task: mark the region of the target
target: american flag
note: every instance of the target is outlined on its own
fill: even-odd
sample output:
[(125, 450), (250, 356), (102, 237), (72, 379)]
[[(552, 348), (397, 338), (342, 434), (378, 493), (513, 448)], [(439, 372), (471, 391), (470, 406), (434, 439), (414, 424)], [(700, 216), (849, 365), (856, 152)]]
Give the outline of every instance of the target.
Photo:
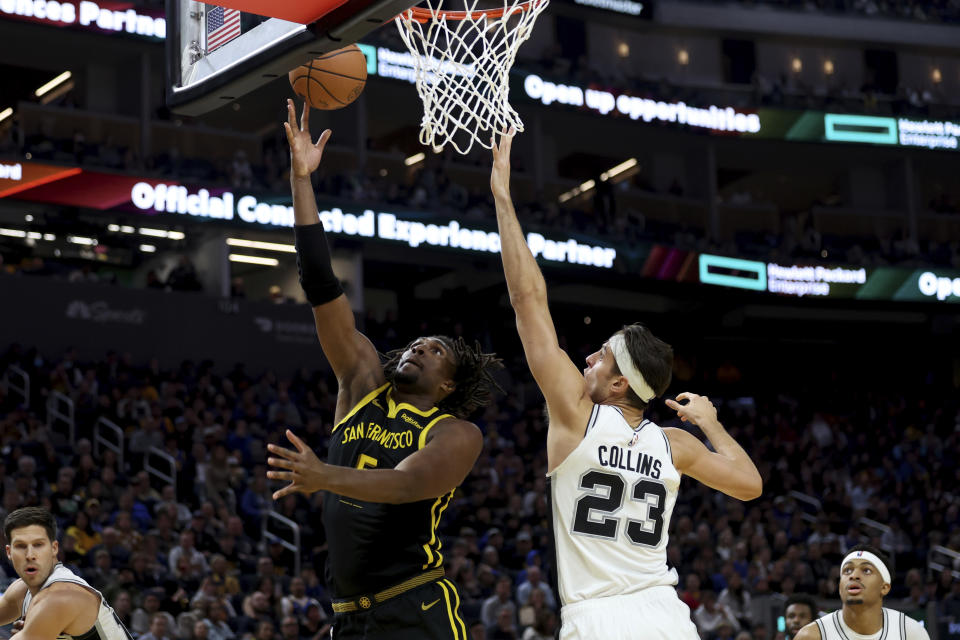
[(206, 37), (207, 41), (206, 52), (212, 51), (240, 35), (241, 31), (241, 12), (235, 9), (231, 9), (219, 6), (207, 5)]

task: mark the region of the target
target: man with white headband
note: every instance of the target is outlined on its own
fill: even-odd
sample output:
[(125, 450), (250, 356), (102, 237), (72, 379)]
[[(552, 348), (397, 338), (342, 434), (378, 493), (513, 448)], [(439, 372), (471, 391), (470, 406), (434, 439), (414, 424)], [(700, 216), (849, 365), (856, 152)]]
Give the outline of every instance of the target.
[(842, 608), (807, 625), (795, 636), (794, 640), (893, 640), (929, 640), (929, 635), (921, 624), (900, 612), (882, 607), (882, 599), (891, 589), (892, 578), (886, 556), (880, 551), (869, 545), (861, 544), (851, 548), (841, 563), (839, 590)]
[(546, 399), (549, 416), (547, 448), (562, 616), (561, 640), (698, 640), (689, 609), (676, 595), (677, 571), (666, 564), (669, 523), (683, 473), (738, 500), (752, 500), (760, 495), (763, 481), (751, 459), (717, 420), (717, 411), (707, 398), (686, 392), (665, 403), (684, 421), (701, 427), (714, 448), (711, 452), (698, 437), (683, 429), (663, 429), (643, 417), (648, 405), (667, 390), (672, 377), (673, 349), (639, 323), (623, 327), (587, 358), (582, 374), (560, 346), (547, 303), (546, 284), (521, 230), (509, 195), (511, 132), (493, 143), (494, 162), (491, 177), (501, 241), (501, 253), (509, 294), (528, 365)]

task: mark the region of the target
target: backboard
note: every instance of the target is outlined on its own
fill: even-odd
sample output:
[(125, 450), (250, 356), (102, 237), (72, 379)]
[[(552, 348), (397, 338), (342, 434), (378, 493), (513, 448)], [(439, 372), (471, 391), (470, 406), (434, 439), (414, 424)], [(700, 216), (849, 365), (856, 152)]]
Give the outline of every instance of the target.
[(214, 110), (290, 71), (310, 59), (353, 43), (415, 4), (419, 0), (219, 0), (217, 5), (189, 0), (166, 0), (167, 30), (166, 45), (167, 105), (176, 113), (195, 116)]

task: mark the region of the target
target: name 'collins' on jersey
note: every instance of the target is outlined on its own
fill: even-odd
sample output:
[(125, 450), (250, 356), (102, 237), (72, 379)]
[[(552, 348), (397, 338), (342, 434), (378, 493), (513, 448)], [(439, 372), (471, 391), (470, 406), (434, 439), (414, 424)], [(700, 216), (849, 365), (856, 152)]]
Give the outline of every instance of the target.
[(645, 419), (635, 430), (626, 421), (616, 406), (595, 405), (584, 438), (562, 463), (550, 473), (560, 595), (564, 605), (595, 598), (633, 593), (653, 586), (678, 584), (677, 570), (668, 568), (666, 553), (669, 523), (676, 500), (681, 476), (674, 466), (668, 438), (659, 426)]

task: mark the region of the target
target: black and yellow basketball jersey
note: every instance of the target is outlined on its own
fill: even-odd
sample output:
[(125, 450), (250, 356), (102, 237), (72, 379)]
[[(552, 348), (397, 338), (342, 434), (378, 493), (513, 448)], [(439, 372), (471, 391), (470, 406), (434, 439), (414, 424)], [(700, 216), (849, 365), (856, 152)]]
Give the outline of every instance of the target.
[[(378, 591), (401, 582), (419, 573), (443, 566), (437, 529), (440, 518), (453, 496), (453, 491), (438, 498), (403, 504), (374, 503), (357, 500), (328, 492), (324, 498), (322, 518), (329, 544), (327, 583), (334, 598), (345, 598)], [(329, 446), (328, 463), (340, 466), (386, 469), (392, 468), (425, 445), (428, 431), (441, 420), (453, 416), (442, 413), (435, 407), (427, 412), (406, 403), (396, 403), (392, 397), (392, 385), (387, 383), (368, 394), (334, 427)]]

